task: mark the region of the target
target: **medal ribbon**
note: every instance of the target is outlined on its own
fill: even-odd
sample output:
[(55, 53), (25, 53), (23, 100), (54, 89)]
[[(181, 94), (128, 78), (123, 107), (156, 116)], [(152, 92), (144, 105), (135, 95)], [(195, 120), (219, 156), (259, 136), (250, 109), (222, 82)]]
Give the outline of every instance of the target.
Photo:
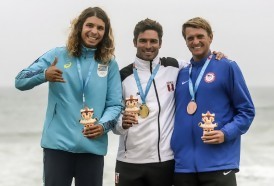
[(85, 106), (85, 95), (84, 93), (90, 78), (92, 70), (93, 70), (94, 66), (94, 62), (92, 61), (91, 61), (87, 77), (85, 81), (83, 80), (81, 66), (79, 61), (77, 58), (76, 62), (77, 60), (77, 68), (79, 76), (80, 82), (82, 89), (83, 95), (82, 100), (83, 98), (83, 109)]
[(210, 55), (207, 59), (201, 70), (195, 83), (195, 87), (193, 89), (193, 83), (191, 79), (192, 64), (189, 69), (189, 91), (192, 98), (192, 99), (190, 100), (195, 102), (195, 95), (198, 89), (198, 87), (202, 78), (207, 67), (212, 57), (212, 55)]
[(140, 81), (137, 71), (135, 67), (133, 69), (134, 76), (138, 89), (140, 93), (141, 101), (142, 99), (142, 104), (145, 104), (145, 101), (150, 88), (153, 80), (157, 73), (159, 69), (160, 65), (161, 64), (157, 64), (157, 65), (153, 71), (150, 77), (146, 87), (145, 94), (143, 91)]

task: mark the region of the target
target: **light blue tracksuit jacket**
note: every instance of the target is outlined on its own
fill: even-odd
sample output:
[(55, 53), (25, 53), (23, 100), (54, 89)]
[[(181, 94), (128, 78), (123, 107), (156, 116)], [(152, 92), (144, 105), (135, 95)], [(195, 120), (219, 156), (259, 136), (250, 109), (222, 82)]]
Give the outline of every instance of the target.
[[(66, 82), (65, 83), (55, 82), (49, 82), (48, 103), (41, 142), (43, 148), (62, 150), (75, 153), (91, 153), (104, 156), (107, 152), (108, 139), (106, 133), (114, 127), (122, 109), (121, 98), (121, 82), (117, 63), (113, 58), (107, 66), (99, 63), (94, 59), (94, 54), (96, 49), (90, 49), (83, 47), (81, 57), (76, 58), (69, 55), (66, 47), (58, 47), (49, 51), (40, 57), (31, 65), (19, 73), (16, 78), (15, 83), (16, 88), (23, 90), (27, 90), (46, 82), (44, 71), (53, 63), (55, 57), (58, 58), (57, 68), (63, 72), (62, 76)], [(82, 135), (83, 125), (79, 123), (81, 116), (80, 111), (83, 107), (83, 92), (84, 92), (87, 107), (94, 109), (94, 117), (98, 118), (98, 123), (104, 126), (104, 135), (94, 139), (88, 139)], [(91, 75), (87, 85), (83, 91), (83, 85), (88, 75), (90, 64), (92, 64)], [(79, 77), (79, 71), (82, 74), (83, 80), (82, 82)], [(77, 69), (77, 60), (81, 67)]]

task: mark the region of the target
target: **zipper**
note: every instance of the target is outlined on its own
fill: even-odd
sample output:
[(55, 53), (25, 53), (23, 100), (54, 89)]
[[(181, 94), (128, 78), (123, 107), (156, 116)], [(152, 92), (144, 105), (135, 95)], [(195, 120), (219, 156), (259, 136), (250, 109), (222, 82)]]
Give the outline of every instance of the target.
[(127, 158), (126, 153), (127, 155), (127, 145), (126, 144), (128, 136), (128, 131), (127, 134), (125, 137), (124, 141), (124, 145), (125, 149), (123, 150), (125, 150), (124, 154), (124, 158)]
[(195, 147), (196, 142), (196, 138), (194, 136), (194, 132), (195, 134), (194, 129), (195, 131), (194, 127), (195, 125), (193, 123), (193, 118), (195, 117), (191, 116), (192, 118), (191, 117), (192, 123), (191, 121), (192, 125), (192, 132), (191, 130), (192, 136), (192, 141), (191, 141), (193, 144), (193, 150), (192, 148), (194, 156), (194, 161), (193, 159), (194, 163), (194, 168), (197, 173), (197, 165), (196, 156), (197, 156), (196, 152), (197, 154), (196, 149), (196, 145)]
[[(157, 142), (158, 156), (159, 162), (161, 162), (160, 146), (160, 119), (161, 107), (158, 94), (154, 78), (153, 80), (153, 83), (156, 96), (159, 110), (158, 115), (157, 122), (158, 120), (158, 144)], [(150, 72), (152, 75), (152, 60), (150, 63)]]

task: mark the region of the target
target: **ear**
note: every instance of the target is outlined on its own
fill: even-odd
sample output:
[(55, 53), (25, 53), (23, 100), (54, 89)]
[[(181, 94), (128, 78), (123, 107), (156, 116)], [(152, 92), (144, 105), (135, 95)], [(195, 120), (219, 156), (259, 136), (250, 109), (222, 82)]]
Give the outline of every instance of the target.
[(213, 41), (213, 34), (212, 34), (209, 36), (211, 40), (210, 43)]
[(137, 42), (134, 38), (133, 41), (134, 47), (137, 47)]

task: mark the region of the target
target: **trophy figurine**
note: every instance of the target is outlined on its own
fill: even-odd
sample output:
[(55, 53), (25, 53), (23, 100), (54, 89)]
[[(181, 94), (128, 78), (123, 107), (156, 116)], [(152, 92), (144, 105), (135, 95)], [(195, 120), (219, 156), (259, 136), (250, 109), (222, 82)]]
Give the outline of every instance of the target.
[(136, 98), (131, 95), (130, 96), (129, 98), (126, 98), (125, 103), (126, 106), (125, 111), (126, 112), (131, 114), (134, 115), (135, 119), (138, 120), (139, 111), (140, 111), (139, 107), (137, 106), (138, 104), (138, 98)]
[(90, 110), (88, 107), (84, 107), (86, 108), (80, 110), (82, 118), (79, 122), (84, 125), (84, 129), (88, 128), (90, 126), (94, 125), (94, 124), (97, 120), (97, 118), (93, 118), (93, 111), (92, 107)]
[(208, 110), (206, 114), (202, 113), (202, 120), (204, 123), (201, 122), (197, 125), (199, 125), (199, 127), (203, 128), (203, 135), (208, 132), (213, 131), (216, 126), (217, 128), (217, 123), (213, 123), (215, 119), (215, 114), (213, 113), (211, 114)]

